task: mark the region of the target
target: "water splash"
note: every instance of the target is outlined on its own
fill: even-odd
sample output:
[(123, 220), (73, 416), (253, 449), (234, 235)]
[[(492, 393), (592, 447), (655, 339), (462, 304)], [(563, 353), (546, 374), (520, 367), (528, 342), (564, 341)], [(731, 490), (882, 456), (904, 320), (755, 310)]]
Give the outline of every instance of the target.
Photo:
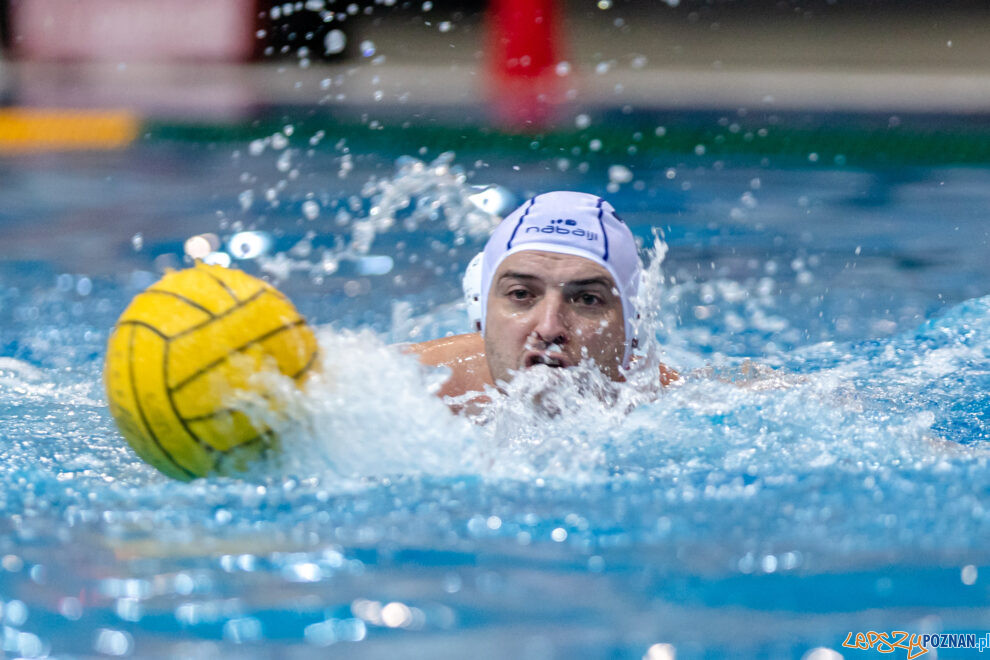
[[(491, 205), (483, 192), (494, 187), (469, 185), (466, 172), (454, 164), (455, 154), (447, 151), (428, 163), (408, 155), (397, 160), (395, 174), (386, 178), (371, 178), (363, 186), (358, 197), (353, 198), (336, 212), (333, 245), (315, 248), (306, 237), (290, 253), (258, 254), (257, 260), (263, 270), (279, 279), (285, 279), (293, 271), (307, 271), (313, 279), (337, 272), (340, 262), (359, 260), (369, 254), (377, 237), (394, 229), (411, 232), (426, 228), (451, 232), (450, 244), (454, 246), (485, 239), (500, 219), (501, 205)], [(316, 218), (312, 199), (302, 203), (302, 214), (311, 220)]]
[(478, 470), (469, 421), (456, 416), (434, 395), (447, 375), (443, 371), (423, 368), (416, 359), (383, 342), (381, 338), (371, 331), (337, 331), (326, 327), (319, 332), (321, 367), (301, 391), (287, 378), (268, 372), (256, 376), (265, 382), (259, 390), (272, 393), (277, 405), (246, 395), (239, 400), (249, 413), (271, 426), (280, 438), (279, 471), (302, 476), (327, 475), (345, 479), (395, 475), (470, 473)]

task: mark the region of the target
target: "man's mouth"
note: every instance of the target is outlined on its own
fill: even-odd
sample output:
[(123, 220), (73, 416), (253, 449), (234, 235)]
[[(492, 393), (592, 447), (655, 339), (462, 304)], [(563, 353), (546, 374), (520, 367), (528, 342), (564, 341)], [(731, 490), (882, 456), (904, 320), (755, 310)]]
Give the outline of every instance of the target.
[(541, 353), (531, 353), (526, 356), (524, 363), (526, 368), (532, 367), (538, 365), (543, 365), (556, 368), (563, 368), (569, 366), (563, 358), (559, 356)]

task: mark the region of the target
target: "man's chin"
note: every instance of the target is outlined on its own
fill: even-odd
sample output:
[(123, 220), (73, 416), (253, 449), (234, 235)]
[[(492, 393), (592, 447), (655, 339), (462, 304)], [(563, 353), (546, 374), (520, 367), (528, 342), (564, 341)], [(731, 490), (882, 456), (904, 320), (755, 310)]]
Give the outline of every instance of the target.
[(588, 359), (582, 361), (551, 363), (537, 362), (524, 365), (518, 369), (510, 372), (510, 377), (523, 373), (555, 373), (559, 376), (549, 376), (553, 378), (561, 378), (560, 374), (567, 374), (576, 376), (579, 372), (585, 376), (599, 374), (608, 380), (615, 382), (622, 382), (626, 380), (618, 363), (609, 369)]
[(596, 364), (588, 359), (577, 364), (566, 366), (556, 366), (545, 364), (535, 364), (510, 372), (511, 379), (509, 389), (516, 393), (530, 395), (534, 395), (563, 389), (570, 390), (580, 393), (586, 390), (589, 383), (609, 380), (608, 376), (602, 372)]
[(588, 411), (596, 409), (603, 404), (607, 406), (615, 402), (619, 394), (616, 383), (605, 374), (597, 364), (588, 359), (573, 367), (565, 369), (543, 369), (542, 387), (532, 390), (531, 399), (536, 409), (551, 417), (556, 417), (566, 411), (581, 415)]
[(555, 367), (543, 364), (537, 364), (515, 371), (508, 392), (510, 397), (531, 407), (532, 411), (550, 417), (555, 417), (561, 413), (561, 407), (557, 401), (569, 388), (568, 369), (561, 367)]

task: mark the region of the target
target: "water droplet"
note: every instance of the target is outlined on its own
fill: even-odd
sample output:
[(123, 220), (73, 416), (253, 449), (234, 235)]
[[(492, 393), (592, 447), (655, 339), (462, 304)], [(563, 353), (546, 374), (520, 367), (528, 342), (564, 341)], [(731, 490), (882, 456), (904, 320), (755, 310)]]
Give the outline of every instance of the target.
[(88, 296), (92, 291), (92, 281), (87, 277), (80, 277), (76, 283), (76, 292), (81, 296)]
[(58, 612), (64, 617), (69, 620), (75, 621), (81, 618), (83, 611), (82, 604), (78, 598), (68, 596), (61, 599), (58, 604)]
[(136, 622), (140, 621), (143, 616), (143, 608), (140, 602), (136, 598), (124, 597), (116, 600), (114, 607), (115, 612), (119, 618), (125, 621)]
[(252, 259), (266, 253), (271, 246), (272, 240), (267, 234), (255, 231), (244, 231), (233, 235), (227, 243), (227, 248), (233, 255), (239, 259)]
[(7, 639), (11, 639), (13, 650), (23, 657), (30, 658), (41, 657), (44, 653), (44, 645), (38, 636), (32, 633), (24, 632), (15, 632)]
[(254, 194), (253, 190), (248, 189), (248, 190), (243, 191), (238, 195), (238, 199), (240, 204), (243, 211), (249, 210), (253, 203), (254, 199)]
[(339, 29), (329, 30), (324, 39), (325, 54), (339, 54), (345, 50), (347, 41), (345, 33)]
[(306, 200), (302, 206), (302, 210), (305, 217), (309, 220), (315, 220), (319, 216), (320, 210), (319, 204), (313, 200)]
[(257, 156), (261, 155), (264, 151), (267, 145), (267, 141), (260, 139), (254, 139), (249, 145), (249, 154), (253, 156)]
[(369, 40), (365, 40), (360, 44), (360, 48), (361, 54), (365, 57), (369, 57), (373, 56), (376, 52), (376, 48), (374, 42)]
[(674, 660), (676, 657), (676, 650), (674, 646), (670, 644), (658, 643), (650, 646), (644, 655), (642, 660)]
[(204, 234), (191, 237), (187, 239), (184, 245), (184, 251), (187, 256), (192, 259), (202, 259), (215, 249), (209, 235)]
[(402, 603), (398, 602), (391, 602), (384, 606), (381, 611), (381, 619), (386, 626), (391, 628), (408, 627), (412, 620), (412, 613), (409, 607)]
[(129, 654), (132, 648), (133, 642), (131, 635), (123, 631), (108, 629), (99, 629), (97, 634), (97, 638), (94, 644), (94, 650), (105, 655), (121, 656)]
[(620, 164), (609, 166), (608, 173), (610, 182), (620, 184), (631, 182), (633, 178), (633, 172), (627, 167)]
[(16, 600), (12, 600), (5, 604), (3, 611), (3, 621), (11, 626), (17, 627), (21, 626), (27, 621), (28, 615), (28, 609), (22, 601)]
[(262, 624), (258, 619), (251, 617), (229, 619), (223, 626), (223, 637), (228, 640), (238, 644), (260, 640), (263, 635)]
[(802, 656), (802, 660), (842, 660), (843, 656), (839, 653), (831, 649), (824, 647), (817, 647), (810, 650)]

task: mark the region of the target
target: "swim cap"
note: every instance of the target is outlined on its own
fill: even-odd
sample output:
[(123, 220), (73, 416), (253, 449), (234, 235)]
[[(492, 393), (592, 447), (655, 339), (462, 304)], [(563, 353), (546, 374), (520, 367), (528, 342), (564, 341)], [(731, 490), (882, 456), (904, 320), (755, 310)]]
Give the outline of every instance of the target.
[(484, 249), (481, 267), (480, 317), (482, 333), (484, 329), (487, 301), (493, 276), (504, 259), (517, 252), (533, 250), (583, 257), (605, 268), (612, 277), (621, 298), (625, 328), (625, 348), (623, 364), (627, 366), (634, 341), (634, 330), (632, 322), (637, 316), (632, 300), (637, 292), (640, 279), (641, 267), (633, 235), (608, 202), (594, 195), (579, 192), (557, 191), (536, 196), (511, 213), (497, 226)]

